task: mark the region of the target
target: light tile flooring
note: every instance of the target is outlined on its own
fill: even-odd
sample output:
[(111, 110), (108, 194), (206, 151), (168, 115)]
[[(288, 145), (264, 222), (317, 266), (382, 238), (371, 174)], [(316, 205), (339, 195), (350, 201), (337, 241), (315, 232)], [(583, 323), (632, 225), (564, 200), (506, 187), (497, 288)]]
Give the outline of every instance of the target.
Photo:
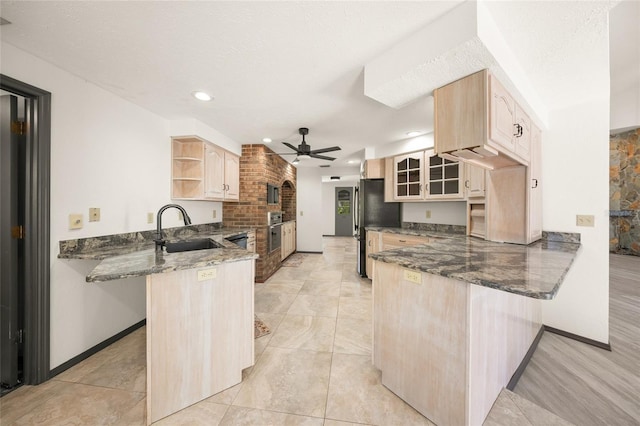
[[(273, 331), (255, 342), (256, 364), (243, 372), (243, 382), (156, 423), (160, 425), (295, 425), (344, 426), (352, 424), (377, 425), (428, 425), (432, 424), (382, 385), (379, 371), (371, 365), (371, 281), (360, 279), (355, 270), (357, 246), (352, 238), (325, 238), (323, 254), (306, 254), (299, 266), (282, 268), (264, 284), (256, 284), (255, 312)], [(0, 399), (0, 425), (67, 424), (100, 425), (140, 425), (145, 423), (145, 329), (141, 328), (79, 364), (39, 386), (25, 386)], [(512, 394), (504, 394), (486, 421), (490, 425), (511, 424), (532, 424), (524, 419), (531, 418), (531, 407)]]

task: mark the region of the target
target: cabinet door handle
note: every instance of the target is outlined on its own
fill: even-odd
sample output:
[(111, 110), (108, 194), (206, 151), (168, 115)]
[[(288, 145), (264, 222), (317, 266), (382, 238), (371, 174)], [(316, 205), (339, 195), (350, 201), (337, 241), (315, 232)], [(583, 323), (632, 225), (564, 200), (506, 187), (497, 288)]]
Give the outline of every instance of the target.
[(533, 184), (532, 189), (534, 189), (538, 187), (538, 179), (532, 179)]
[(523, 128), (519, 123), (515, 123), (517, 124), (514, 124), (515, 129), (514, 134), (515, 137), (521, 137), (523, 134)]
[(397, 240), (401, 243), (405, 243), (407, 241), (405, 240)]
[(465, 180), (465, 188), (467, 188), (467, 190), (470, 186), (469, 180)]

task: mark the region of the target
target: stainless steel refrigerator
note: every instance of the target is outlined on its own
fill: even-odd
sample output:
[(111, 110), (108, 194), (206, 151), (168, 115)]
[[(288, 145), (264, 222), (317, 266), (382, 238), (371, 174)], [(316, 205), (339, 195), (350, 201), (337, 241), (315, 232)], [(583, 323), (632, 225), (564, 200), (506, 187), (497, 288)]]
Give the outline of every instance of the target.
[(366, 227), (401, 227), (401, 203), (395, 202), (384, 202), (384, 179), (363, 179), (355, 189), (356, 194), (354, 198), (357, 204), (354, 210), (355, 236), (359, 243), (359, 251), (357, 259), (357, 270), (361, 277), (367, 277), (366, 264)]

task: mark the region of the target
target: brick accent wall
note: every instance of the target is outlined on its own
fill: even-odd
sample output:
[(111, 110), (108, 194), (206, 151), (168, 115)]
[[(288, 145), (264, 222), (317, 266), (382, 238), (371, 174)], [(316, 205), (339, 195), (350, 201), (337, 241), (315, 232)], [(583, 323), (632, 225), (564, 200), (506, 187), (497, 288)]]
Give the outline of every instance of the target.
[[(256, 227), (256, 251), (260, 256), (256, 262), (256, 282), (263, 282), (279, 269), (281, 262), (281, 254), (280, 249), (268, 254), (268, 236), (267, 213), (273, 211), (285, 211), (284, 221), (295, 219), (296, 205), (296, 183), (297, 169), (264, 145), (242, 145), (242, 154), (240, 160), (240, 187), (239, 202), (223, 202), (223, 223), (225, 227)], [(281, 187), (279, 204), (267, 205), (267, 183)], [(286, 211), (283, 207), (283, 197), (285, 199)]]

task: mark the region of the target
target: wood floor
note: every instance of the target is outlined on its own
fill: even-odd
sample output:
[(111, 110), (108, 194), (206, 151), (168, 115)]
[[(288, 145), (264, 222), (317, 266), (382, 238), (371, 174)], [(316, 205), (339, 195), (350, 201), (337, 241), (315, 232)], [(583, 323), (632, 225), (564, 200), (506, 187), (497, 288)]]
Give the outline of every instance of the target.
[(577, 425), (640, 425), (640, 257), (610, 254), (610, 336), (611, 352), (547, 332), (543, 336), (536, 351), (515, 389), (515, 393), (533, 402), (566, 420)]

